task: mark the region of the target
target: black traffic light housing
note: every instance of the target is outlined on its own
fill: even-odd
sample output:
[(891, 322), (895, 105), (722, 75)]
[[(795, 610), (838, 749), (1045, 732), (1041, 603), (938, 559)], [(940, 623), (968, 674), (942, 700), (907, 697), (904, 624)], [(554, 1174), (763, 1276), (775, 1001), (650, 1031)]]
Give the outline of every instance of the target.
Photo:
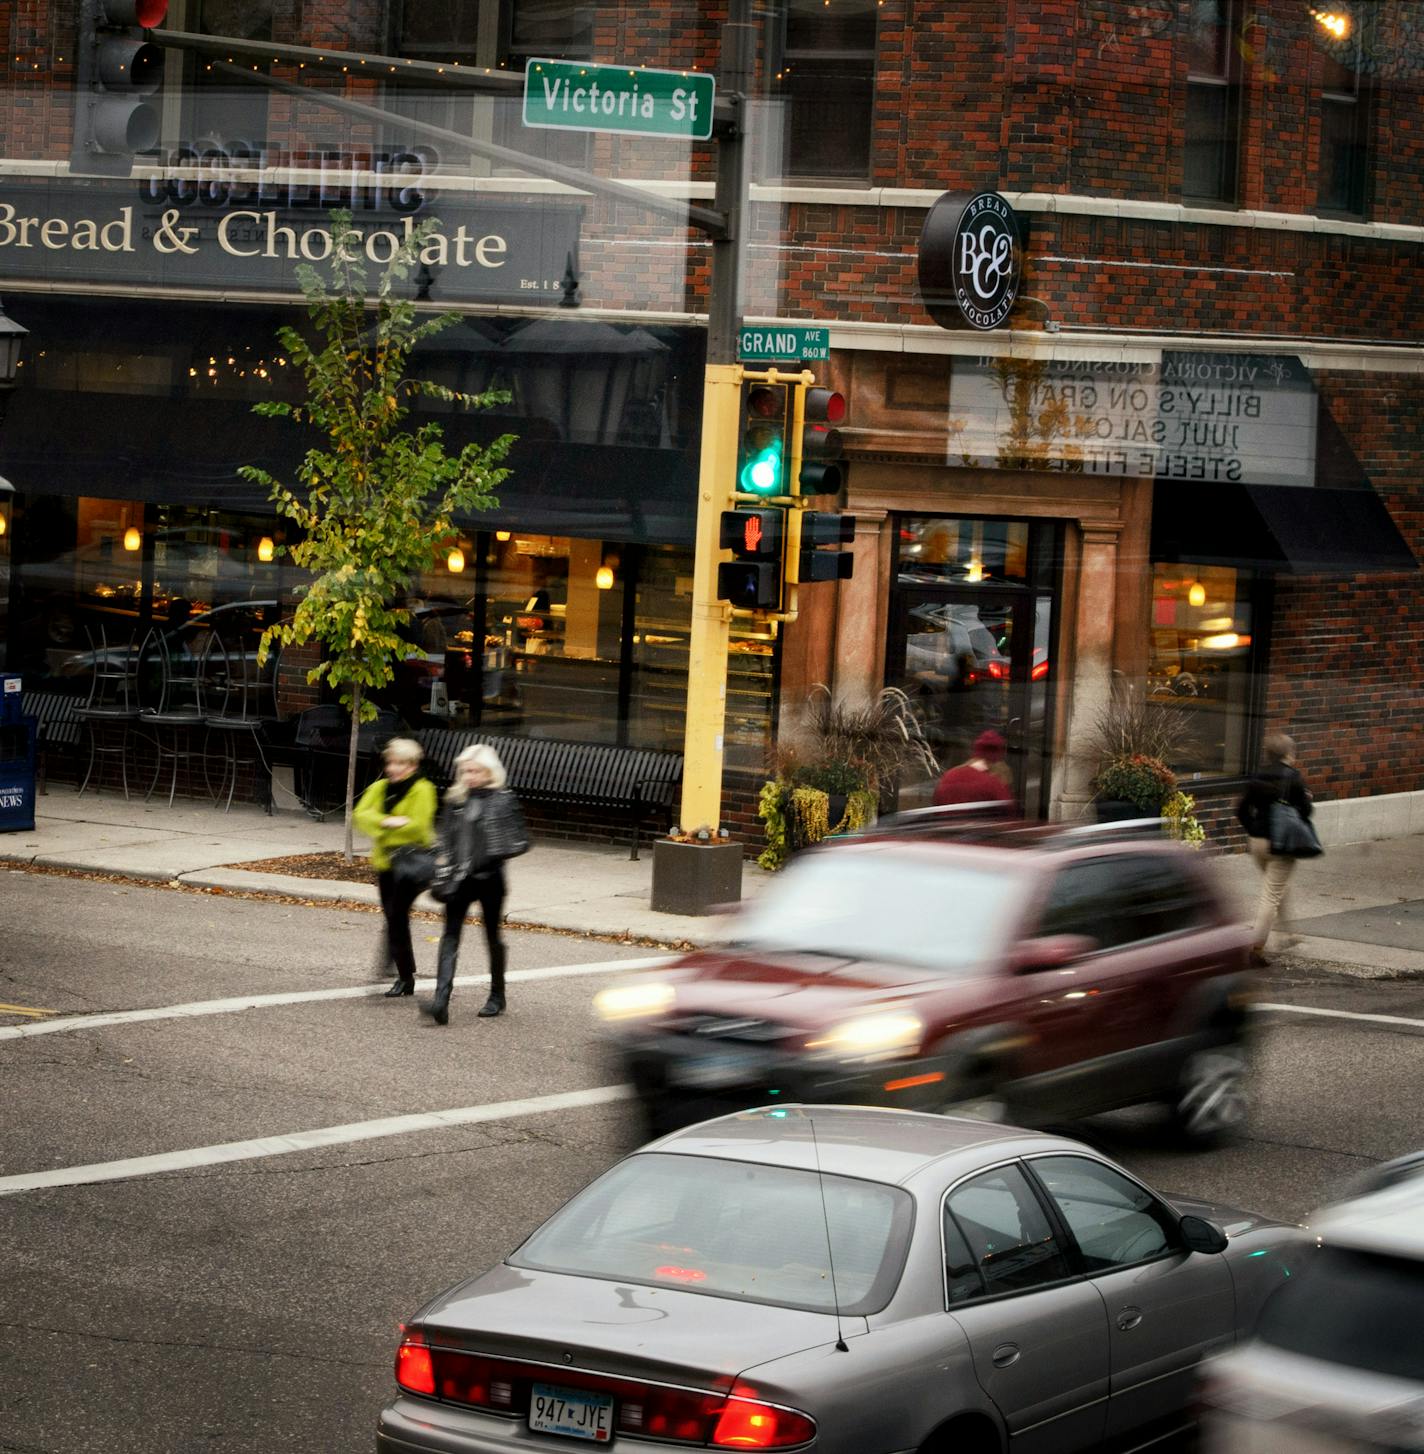
[(734, 559), (718, 565), (718, 597), (742, 609), (776, 610), (780, 608), (785, 538), (785, 510), (767, 507), (726, 510), (721, 514), (719, 541), (721, 548), (732, 551)]
[(801, 584), (853, 578), (854, 557), (850, 552), (826, 547), (849, 545), (854, 541), (855, 517), (834, 512), (805, 511), (801, 514), (799, 555), (796, 564), (796, 581)]
[(748, 381), (743, 384), (737, 489), (744, 494), (769, 497), (785, 494), (789, 467), (790, 443), (788, 433), (791, 392), (787, 383)]
[(803, 401), (799, 458), (799, 493), (813, 495), (838, 494), (845, 484), (846, 474), (843, 439), (836, 426), (846, 418), (846, 400), (840, 393), (826, 388), (808, 387)]
[(76, 174), (129, 176), (136, 154), (151, 151), (160, 139), (160, 113), (155, 97), (162, 83), (165, 61), (164, 50), (148, 38), (145, 32), (164, 23), (169, 0), (80, 0), (74, 121), (70, 168)]

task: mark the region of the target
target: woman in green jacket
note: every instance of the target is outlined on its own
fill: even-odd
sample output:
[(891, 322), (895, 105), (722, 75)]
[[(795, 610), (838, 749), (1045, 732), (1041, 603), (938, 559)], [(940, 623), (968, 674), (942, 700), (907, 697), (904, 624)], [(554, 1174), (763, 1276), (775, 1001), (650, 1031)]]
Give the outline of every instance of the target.
[(405, 846), (429, 847), (433, 844), (437, 799), (435, 786), (418, 771), (423, 753), (417, 741), (399, 737), (389, 740), (383, 749), (384, 775), (365, 790), (354, 808), (353, 819), (356, 828), (372, 840), (370, 862), (376, 871), (389, 959), (394, 962), (397, 977), (386, 993), (387, 997), (410, 995), (414, 993), (415, 961), (408, 914), (420, 889), (399, 883), (391, 868), (394, 851)]

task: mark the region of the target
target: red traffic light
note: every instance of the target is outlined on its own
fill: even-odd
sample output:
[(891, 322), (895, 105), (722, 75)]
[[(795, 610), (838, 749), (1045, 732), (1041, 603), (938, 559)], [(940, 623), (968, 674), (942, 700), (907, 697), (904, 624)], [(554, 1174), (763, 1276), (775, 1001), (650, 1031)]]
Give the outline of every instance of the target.
[(822, 388), (809, 388), (806, 394), (804, 404), (804, 416), (807, 422), (823, 422), (829, 424), (838, 424), (844, 421), (847, 411), (846, 401), (843, 395), (833, 390)]

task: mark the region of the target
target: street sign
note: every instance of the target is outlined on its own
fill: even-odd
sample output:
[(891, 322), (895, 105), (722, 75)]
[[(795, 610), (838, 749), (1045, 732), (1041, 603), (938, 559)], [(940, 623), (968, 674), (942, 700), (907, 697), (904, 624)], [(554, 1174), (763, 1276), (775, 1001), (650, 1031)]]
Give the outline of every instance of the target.
[(830, 360), (828, 328), (793, 325), (778, 327), (743, 327), (738, 333), (738, 358), (745, 362), (764, 363), (804, 363)]
[(523, 122), (526, 127), (688, 138), (703, 140), (711, 138), (715, 84), (712, 74), (672, 71), (535, 58), (527, 62), (523, 103)]

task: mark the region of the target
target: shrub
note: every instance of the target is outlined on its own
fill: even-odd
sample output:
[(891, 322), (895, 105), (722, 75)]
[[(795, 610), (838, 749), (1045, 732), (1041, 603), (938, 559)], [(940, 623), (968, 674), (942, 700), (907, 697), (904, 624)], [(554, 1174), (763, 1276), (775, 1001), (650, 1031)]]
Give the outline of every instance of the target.
[(1178, 790), (1175, 776), (1160, 759), (1139, 753), (1110, 758), (1101, 767), (1091, 783), (1097, 798), (1130, 803), (1146, 814), (1159, 815), (1165, 802)]

